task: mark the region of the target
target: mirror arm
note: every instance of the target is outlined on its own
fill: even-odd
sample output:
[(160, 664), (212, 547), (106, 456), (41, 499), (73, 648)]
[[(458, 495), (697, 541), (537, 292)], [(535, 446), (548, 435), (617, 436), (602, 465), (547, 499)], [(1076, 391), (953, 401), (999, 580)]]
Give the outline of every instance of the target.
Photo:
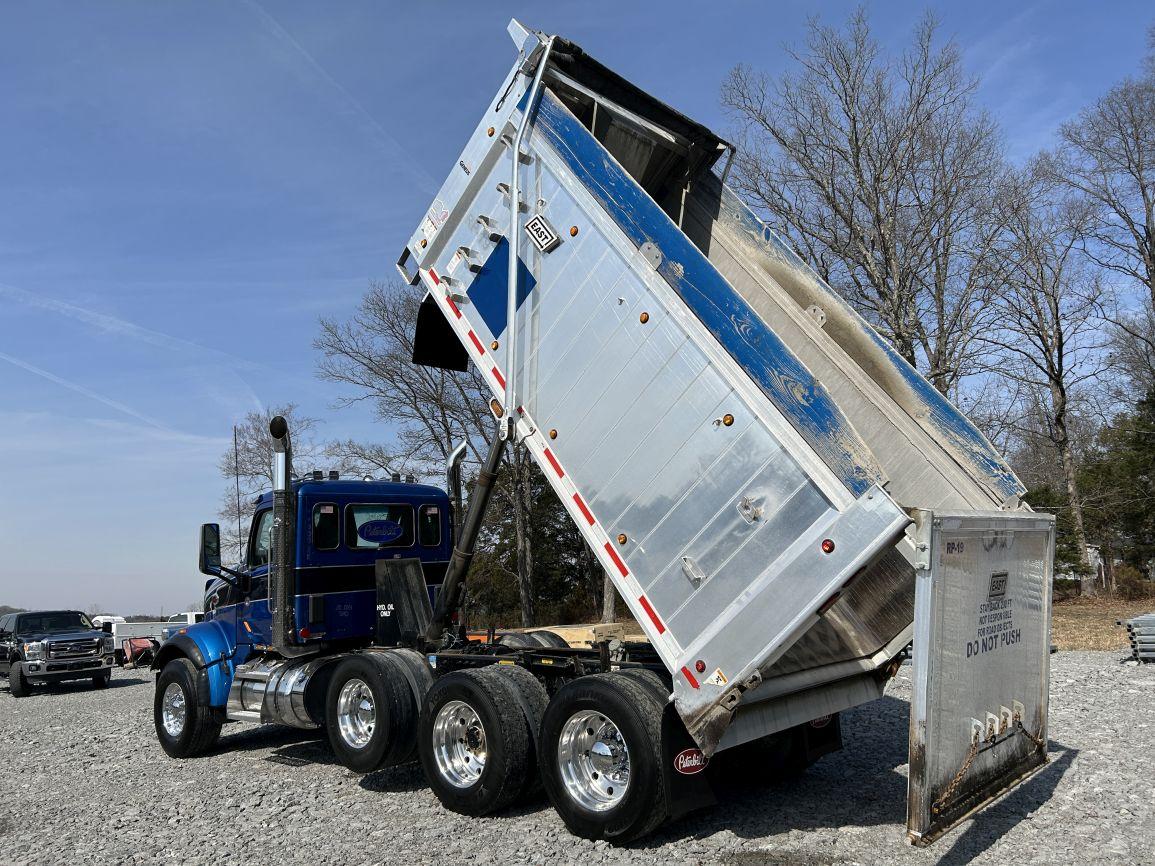
[(223, 566), (217, 566), (218, 571), (217, 576), (236, 589), (240, 589), (240, 582), (249, 576), (248, 575)]

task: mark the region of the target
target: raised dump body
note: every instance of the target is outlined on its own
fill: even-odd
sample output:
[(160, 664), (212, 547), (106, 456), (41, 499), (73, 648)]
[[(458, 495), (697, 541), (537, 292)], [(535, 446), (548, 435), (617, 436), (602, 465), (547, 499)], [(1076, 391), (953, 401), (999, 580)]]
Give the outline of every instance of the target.
[(672, 674), (675, 706), (690, 733), (707, 754), (880, 696), (879, 669), (891, 664), (913, 636), (916, 567), (926, 559), (915, 542), (914, 518), (939, 509), (1012, 513), (1024, 488), (982, 434), (764, 226), (723, 182), (730, 145), (596, 62), (570, 42), (524, 30), (516, 21), (509, 29), (521, 52), (397, 264), (404, 278), (429, 290), (418, 325), (414, 361), (452, 368), (476, 364), (492, 389), (495, 409), (532, 453)]

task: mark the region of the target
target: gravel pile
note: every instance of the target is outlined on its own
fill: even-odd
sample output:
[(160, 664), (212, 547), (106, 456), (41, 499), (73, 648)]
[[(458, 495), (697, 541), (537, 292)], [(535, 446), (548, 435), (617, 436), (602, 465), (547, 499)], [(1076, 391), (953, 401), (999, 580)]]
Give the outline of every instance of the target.
[(800, 781), (734, 794), (712, 809), (693, 814), (626, 850), (570, 837), (545, 801), (524, 804), (497, 818), (469, 819), (445, 811), (428, 790), (416, 765), (359, 777), (333, 762), (326, 740), (291, 730), (232, 724), (210, 757), (180, 763), (166, 758), (155, 742), (151, 719), (152, 677), (119, 671), (104, 692), (73, 683), (17, 701), (0, 687), (0, 862), (16, 864), (160, 863), (247, 864), (492, 863), (735, 863), (739, 864), (916, 863), (1155, 863), (1155, 665), (1122, 664), (1113, 653), (1061, 653), (1052, 657), (1051, 764), (1018, 790), (924, 851), (905, 844), (906, 738), (910, 680), (907, 666), (889, 686), (885, 698), (844, 716), (845, 751), (822, 759)]

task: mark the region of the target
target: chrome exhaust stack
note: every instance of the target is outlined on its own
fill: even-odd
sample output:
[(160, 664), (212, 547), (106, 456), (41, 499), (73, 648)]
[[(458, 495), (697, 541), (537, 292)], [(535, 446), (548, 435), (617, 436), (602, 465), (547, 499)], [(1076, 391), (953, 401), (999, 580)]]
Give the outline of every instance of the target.
[(311, 651), (296, 644), (294, 618), (295, 583), (296, 495), (292, 486), (292, 446), (287, 420), (279, 414), (270, 421), (270, 432), (273, 442), (273, 525), (268, 578), (269, 602), (272, 621), (271, 634), (273, 648), (285, 656), (300, 655)]
[(467, 441), (462, 441), (450, 454), (447, 460), (446, 467), (447, 490), (453, 506), (452, 521), (453, 543), (456, 544), (460, 535), (462, 523), (464, 518), (462, 488), (461, 467), (467, 452)]

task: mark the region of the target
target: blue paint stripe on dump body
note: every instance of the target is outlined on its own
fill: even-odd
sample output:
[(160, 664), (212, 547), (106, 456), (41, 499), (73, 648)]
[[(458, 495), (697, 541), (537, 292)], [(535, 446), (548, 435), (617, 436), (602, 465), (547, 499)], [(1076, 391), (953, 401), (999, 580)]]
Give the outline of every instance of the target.
[(724, 207), (740, 219), (749, 233), (761, 237), (770, 255), (781, 256), (798, 269), (809, 274), (816, 284), (822, 287), (831, 300), (859, 322), (872, 341), (882, 350), (915, 397), (925, 408), (925, 419), (944, 439), (944, 444), (955, 458), (987, 480), (1005, 497), (1021, 496), (1027, 490), (1003, 458), (972, 422), (925, 378), (848, 303), (835, 291), (743, 201), (728, 187), (723, 186)]
[(567, 109), (548, 91), (541, 97), (536, 125), (566, 165), (637, 247), (651, 241), (662, 251), (662, 262), (657, 271), (855, 497), (864, 494), (871, 485), (884, 483), (885, 477), (877, 460), (820, 383), (668, 217)]
[[(467, 291), (470, 301), (495, 339), (499, 339), (507, 326), (509, 241), (504, 237), (499, 240)], [(519, 310), (537, 282), (523, 261), (519, 261), (519, 271), (517, 305)]]

